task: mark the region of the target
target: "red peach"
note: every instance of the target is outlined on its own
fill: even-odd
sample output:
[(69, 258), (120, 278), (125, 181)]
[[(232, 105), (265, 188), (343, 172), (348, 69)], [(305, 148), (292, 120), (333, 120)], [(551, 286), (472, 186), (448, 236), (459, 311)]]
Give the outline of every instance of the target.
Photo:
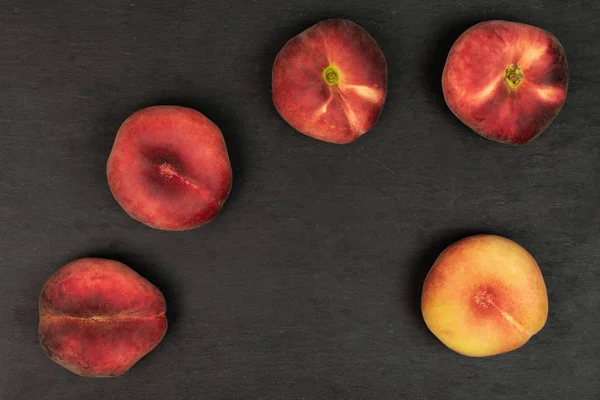
[(538, 136), (549, 126), (561, 109), (566, 99), (568, 82), (568, 68), (565, 52), (558, 39), (548, 32), (530, 25), (504, 21), (486, 21), (471, 27), (458, 38), (450, 50), (444, 69), (442, 79), (443, 94), (450, 109), (460, 120), (480, 135), (494, 141), (517, 145), (529, 142)]
[(218, 215), (231, 190), (232, 172), (227, 150), (223, 137), (219, 128), (201, 113), (192, 109), (176, 106), (154, 106), (135, 112), (120, 127), (107, 163), (107, 176), (110, 189), (116, 200), (131, 217), (153, 228), (172, 231), (192, 229), (205, 224)]
[(463, 355), (477, 357), (496, 355), (514, 350), (522, 346), (545, 325), (548, 314), (548, 298), (543, 276), (536, 261), (523, 247), (508, 239), (493, 235), (475, 235), (463, 239), (451, 245), (440, 254), (425, 279), (422, 295), (422, 313), (426, 324), (433, 334), (449, 348)]
[(83, 258), (71, 262), (61, 268), (47, 281), (42, 290), (39, 301), (39, 339), (45, 353), (54, 361), (75, 374), (90, 377), (108, 377), (122, 375), (160, 342), (166, 333), (167, 325), (165, 300), (160, 291), (149, 282), (124, 264), (112, 260), (93, 258)]
[(284, 120), (301, 133), (323, 141), (340, 144), (352, 142), (372, 128), (381, 114), (387, 93), (387, 66), (383, 53), (373, 38), (360, 26), (350, 21), (341, 19), (329, 19), (318, 23), (288, 41), (278, 54), (273, 66), (272, 77), (272, 92), (274, 105)]

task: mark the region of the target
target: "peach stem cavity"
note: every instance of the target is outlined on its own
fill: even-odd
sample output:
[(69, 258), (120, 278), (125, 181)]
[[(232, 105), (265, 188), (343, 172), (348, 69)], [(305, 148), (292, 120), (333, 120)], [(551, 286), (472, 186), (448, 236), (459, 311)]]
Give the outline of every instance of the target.
[(508, 67), (505, 72), (504, 80), (508, 87), (513, 88), (517, 87), (521, 83), (523, 75), (521, 70), (517, 64), (513, 64)]
[(330, 85), (333, 86), (338, 84), (339, 82), (339, 74), (337, 70), (332, 66), (329, 66), (323, 70), (323, 77), (326, 82)]

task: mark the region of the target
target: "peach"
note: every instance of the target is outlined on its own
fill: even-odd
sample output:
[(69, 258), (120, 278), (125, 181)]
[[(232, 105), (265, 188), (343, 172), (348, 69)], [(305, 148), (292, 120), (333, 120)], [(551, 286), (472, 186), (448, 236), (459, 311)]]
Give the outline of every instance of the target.
[(538, 136), (549, 126), (561, 109), (566, 99), (568, 82), (568, 68), (565, 52), (558, 39), (548, 32), (530, 25), (504, 21), (486, 21), (471, 27), (458, 38), (450, 50), (442, 75), (442, 89), (448, 107), (463, 123), (482, 136), (494, 141), (517, 145), (529, 142)]
[(352, 142), (372, 128), (381, 114), (387, 93), (387, 66), (383, 53), (375, 41), (362, 27), (350, 21), (341, 19), (329, 19), (318, 23), (288, 41), (278, 54), (274, 63), (272, 73), (272, 93), (274, 105), (284, 120), (301, 133), (323, 141), (340, 144)]
[(493, 235), (475, 235), (463, 239), (446, 248), (439, 256), (425, 279), (422, 295), (422, 314), (426, 324), (433, 334), (448, 347), (458, 353), (474, 357), (490, 356), (515, 350), (523, 345), (546, 324), (548, 312), (548, 300), (545, 284), (540, 270), (535, 260), (523, 247), (508, 239)]
[(153, 228), (174, 231), (192, 229), (205, 224), (218, 215), (231, 190), (232, 172), (225, 141), (219, 128), (201, 113), (192, 109), (176, 106), (154, 106), (135, 112), (119, 128), (107, 165), (107, 176), (110, 189), (116, 200), (131, 217)]
[(108, 377), (122, 375), (160, 342), (166, 333), (167, 326), (165, 301), (160, 291), (149, 282), (124, 264), (111, 260), (95, 258), (83, 258), (68, 263), (51, 276), (42, 289), (39, 301), (39, 339), (45, 353), (54, 361), (75, 374), (90, 377)]

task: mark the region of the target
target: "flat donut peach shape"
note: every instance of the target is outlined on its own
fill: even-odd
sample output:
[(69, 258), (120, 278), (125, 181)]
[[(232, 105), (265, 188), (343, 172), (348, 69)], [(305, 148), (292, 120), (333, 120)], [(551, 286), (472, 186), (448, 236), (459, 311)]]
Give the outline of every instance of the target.
[(176, 106), (153, 106), (135, 112), (120, 127), (107, 163), (107, 177), (111, 192), (123, 209), (134, 219), (156, 229), (175, 231), (192, 229), (206, 224), (218, 215), (231, 190), (232, 172), (227, 150), (222, 134), (218, 127), (197, 110)]

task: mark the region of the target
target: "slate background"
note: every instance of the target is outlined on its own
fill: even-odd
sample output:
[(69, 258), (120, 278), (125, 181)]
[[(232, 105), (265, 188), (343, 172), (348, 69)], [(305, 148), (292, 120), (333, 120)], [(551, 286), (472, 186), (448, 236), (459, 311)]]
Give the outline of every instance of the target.
[[(0, 269), (0, 399), (467, 399), (592, 399), (600, 396), (600, 291), (599, 144), (600, 3), (596, 1), (292, 1), (44, 1), (5, 1), (0, 12)], [(169, 103), (197, 108), (220, 126), (227, 141), (234, 170), (234, 189), (220, 217), (201, 229), (180, 233), (155, 231), (130, 219), (112, 198), (105, 179), (105, 164), (118, 126), (131, 113), (144, 106)], [(566, 48), (570, 70), (568, 101), (550, 129), (532, 143), (517, 148), (486, 141), (464, 127), (445, 106), (440, 87), (441, 69), (452, 42), (469, 26), (486, 19), (508, 19), (537, 25), (554, 33)], [(440, 250), (461, 237), (480, 232), (498, 233), (518, 241), (535, 256), (543, 271), (551, 302), (547, 326), (520, 350), (490, 359), (471, 359), (450, 352), (427, 330), (418, 311), (423, 278)], [(170, 328), (163, 342), (123, 377), (99, 380), (79, 378), (46, 359), (37, 342), (37, 298), (45, 279), (66, 262), (82, 256), (100, 256), (124, 261), (160, 288), (167, 298)], [(328, 145), (298, 134), (279, 117), (270, 100), (271, 65), (278, 50), (290, 38), (325, 17), (348, 17), (373, 34), (387, 56), (390, 92), (377, 127), (351, 145)]]

